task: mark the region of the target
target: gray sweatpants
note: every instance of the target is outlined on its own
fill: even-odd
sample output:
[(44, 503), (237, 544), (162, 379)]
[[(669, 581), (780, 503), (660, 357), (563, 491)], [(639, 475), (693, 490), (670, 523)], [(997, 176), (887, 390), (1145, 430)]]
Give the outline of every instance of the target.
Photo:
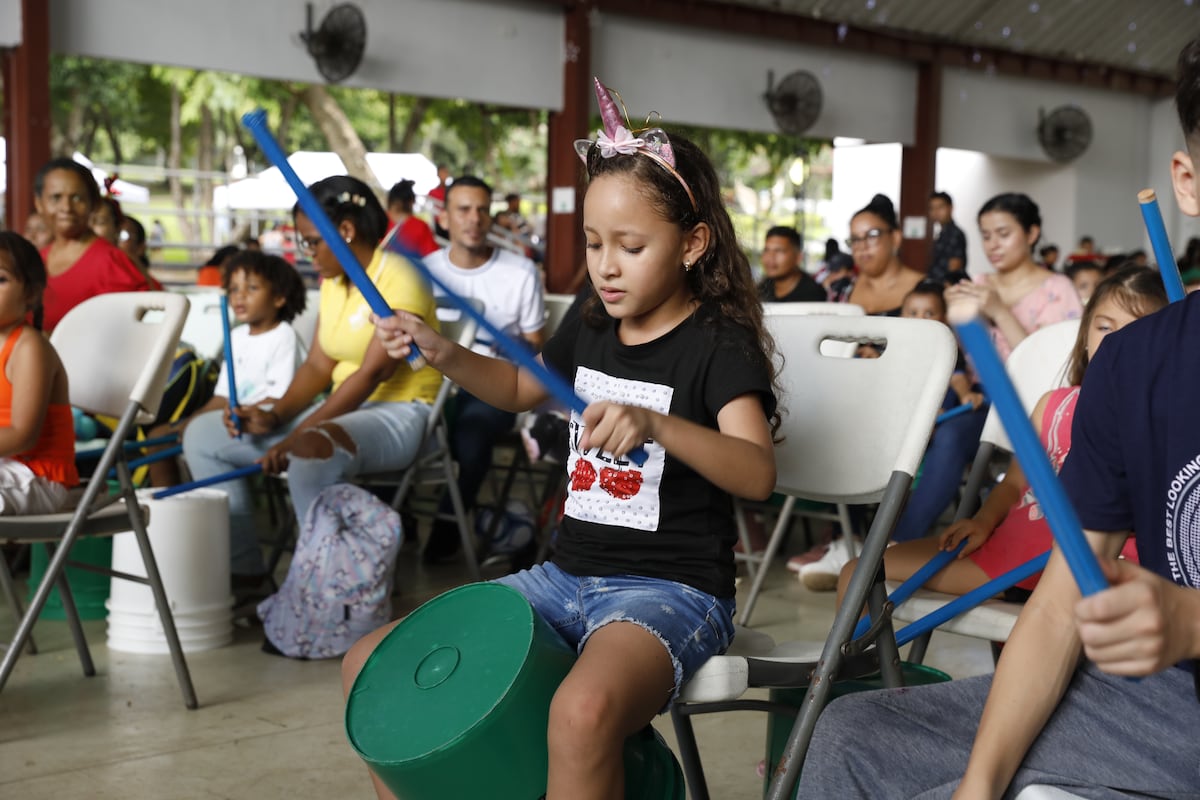
[[(1028, 784), (1054, 785), (1083, 798), (1200, 798), (1200, 711), (1191, 674), (1175, 667), (1137, 682), (1107, 675), (1089, 664), (1077, 671), (1066, 696), (1032, 746), (1005, 797), (1013, 797)], [(816, 800), (831, 798), (921, 798), (950, 798), (964, 771), (991, 681), (990, 675), (927, 686), (853, 694), (834, 701), (820, 717), (805, 763), (797, 797)]]

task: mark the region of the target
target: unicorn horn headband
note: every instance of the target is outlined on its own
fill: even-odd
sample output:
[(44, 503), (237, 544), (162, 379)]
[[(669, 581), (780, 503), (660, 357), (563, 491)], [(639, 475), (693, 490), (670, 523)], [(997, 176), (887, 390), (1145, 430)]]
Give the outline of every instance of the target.
[(632, 130), (627, 126), (628, 114), (618, 109), (619, 95), (602, 84), (598, 78), (593, 78), (603, 128), (597, 131), (597, 140), (581, 139), (574, 142), (575, 150), (586, 166), (588, 155), (594, 145), (598, 147), (602, 158), (611, 158), (618, 155), (644, 155), (657, 163), (669, 172), (680, 184), (690, 200), (693, 210), (698, 212), (698, 206), (693, 192), (676, 167), (676, 160), (666, 132), (659, 127), (648, 127)]

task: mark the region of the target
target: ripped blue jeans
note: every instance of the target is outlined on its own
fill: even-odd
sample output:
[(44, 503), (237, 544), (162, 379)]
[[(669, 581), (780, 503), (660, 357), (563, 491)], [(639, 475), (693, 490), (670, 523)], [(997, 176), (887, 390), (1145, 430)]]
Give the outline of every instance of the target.
[(674, 701), (681, 686), (711, 657), (724, 652), (733, 640), (735, 598), (720, 599), (687, 585), (663, 579), (629, 575), (598, 577), (578, 577), (566, 572), (550, 561), (496, 580), (523, 594), (538, 614), (580, 654), (593, 632), (612, 622), (631, 622), (653, 634), (667, 649), (674, 667), (675, 679), (670, 701)]
[[(365, 403), (355, 410), (326, 421), (343, 429), (357, 447), (353, 455), (335, 442), (332, 456), (325, 459), (291, 458), (287, 470), (288, 487), (297, 519), (301, 525), (309, 508), (324, 488), (359, 474), (402, 469), (414, 461), (431, 407), (421, 402)], [(287, 436), (310, 410), (271, 435), (231, 438), (225, 430), (222, 411), (215, 411), (198, 416), (188, 425), (183, 438), (184, 455), (193, 478), (201, 479), (254, 463), (269, 449)], [(230, 503), (231, 568), (234, 575), (259, 575), (266, 569), (254, 526), (252, 499), (245, 479), (222, 484), (218, 487), (228, 492)]]

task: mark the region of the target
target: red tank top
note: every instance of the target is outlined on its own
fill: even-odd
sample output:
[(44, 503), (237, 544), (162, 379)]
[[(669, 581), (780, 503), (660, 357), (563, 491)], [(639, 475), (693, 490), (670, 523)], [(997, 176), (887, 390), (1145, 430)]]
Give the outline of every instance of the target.
[[(74, 426), (71, 408), (68, 404), (50, 404), (47, 410), (37, 442), (30, 450), (11, 456), (24, 464), (37, 475), (70, 487), (79, 485), (79, 478), (75, 463), (74, 446)], [(9, 335), (0, 350), (0, 426), (11, 426), (11, 415), (13, 387), (6, 374), (8, 361), (24, 326), (17, 326)]]

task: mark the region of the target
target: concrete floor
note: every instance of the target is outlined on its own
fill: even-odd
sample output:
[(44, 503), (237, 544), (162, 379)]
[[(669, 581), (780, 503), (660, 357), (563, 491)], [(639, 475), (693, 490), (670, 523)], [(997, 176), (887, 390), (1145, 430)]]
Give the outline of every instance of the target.
[[(98, 675), (83, 678), (64, 622), (40, 622), (35, 631), (42, 653), (22, 656), (0, 699), (0, 798), (27, 800), (69, 797), (123, 800), (142, 798), (264, 800), (291, 798), (366, 798), (372, 795), (366, 772), (345, 740), (338, 661), (302, 662), (261, 653), (261, 628), (239, 625), (233, 645), (187, 656), (201, 705), (195, 712), (184, 709), (168, 656), (131, 655), (107, 650), (102, 620), (86, 624)], [(765, 717), (748, 711), (697, 717), (696, 728), (712, 796), (724, 800), (761, 797), (761, 785), (755, 767), (764, 756)], [(778, 640), (823, 639), (833, 618), (833, 594), (815, 594), (802, 587), (780, 559), (772, 569), (752, 623)], [(412, 544), (401, 554), (395, 612), (403, 615), (430, 597), (466, 580), (462, 566), (422, 567)], [(927, 662), (959, 678), (991, 671), (991, 656), (985, 643), (939, 632), (933, 640)], [(15, 626), (7, 609), (0, 607), (0, 640), (7, 638)], [(656, 726), (674, 746), (669, 718), (661, 717)]]

